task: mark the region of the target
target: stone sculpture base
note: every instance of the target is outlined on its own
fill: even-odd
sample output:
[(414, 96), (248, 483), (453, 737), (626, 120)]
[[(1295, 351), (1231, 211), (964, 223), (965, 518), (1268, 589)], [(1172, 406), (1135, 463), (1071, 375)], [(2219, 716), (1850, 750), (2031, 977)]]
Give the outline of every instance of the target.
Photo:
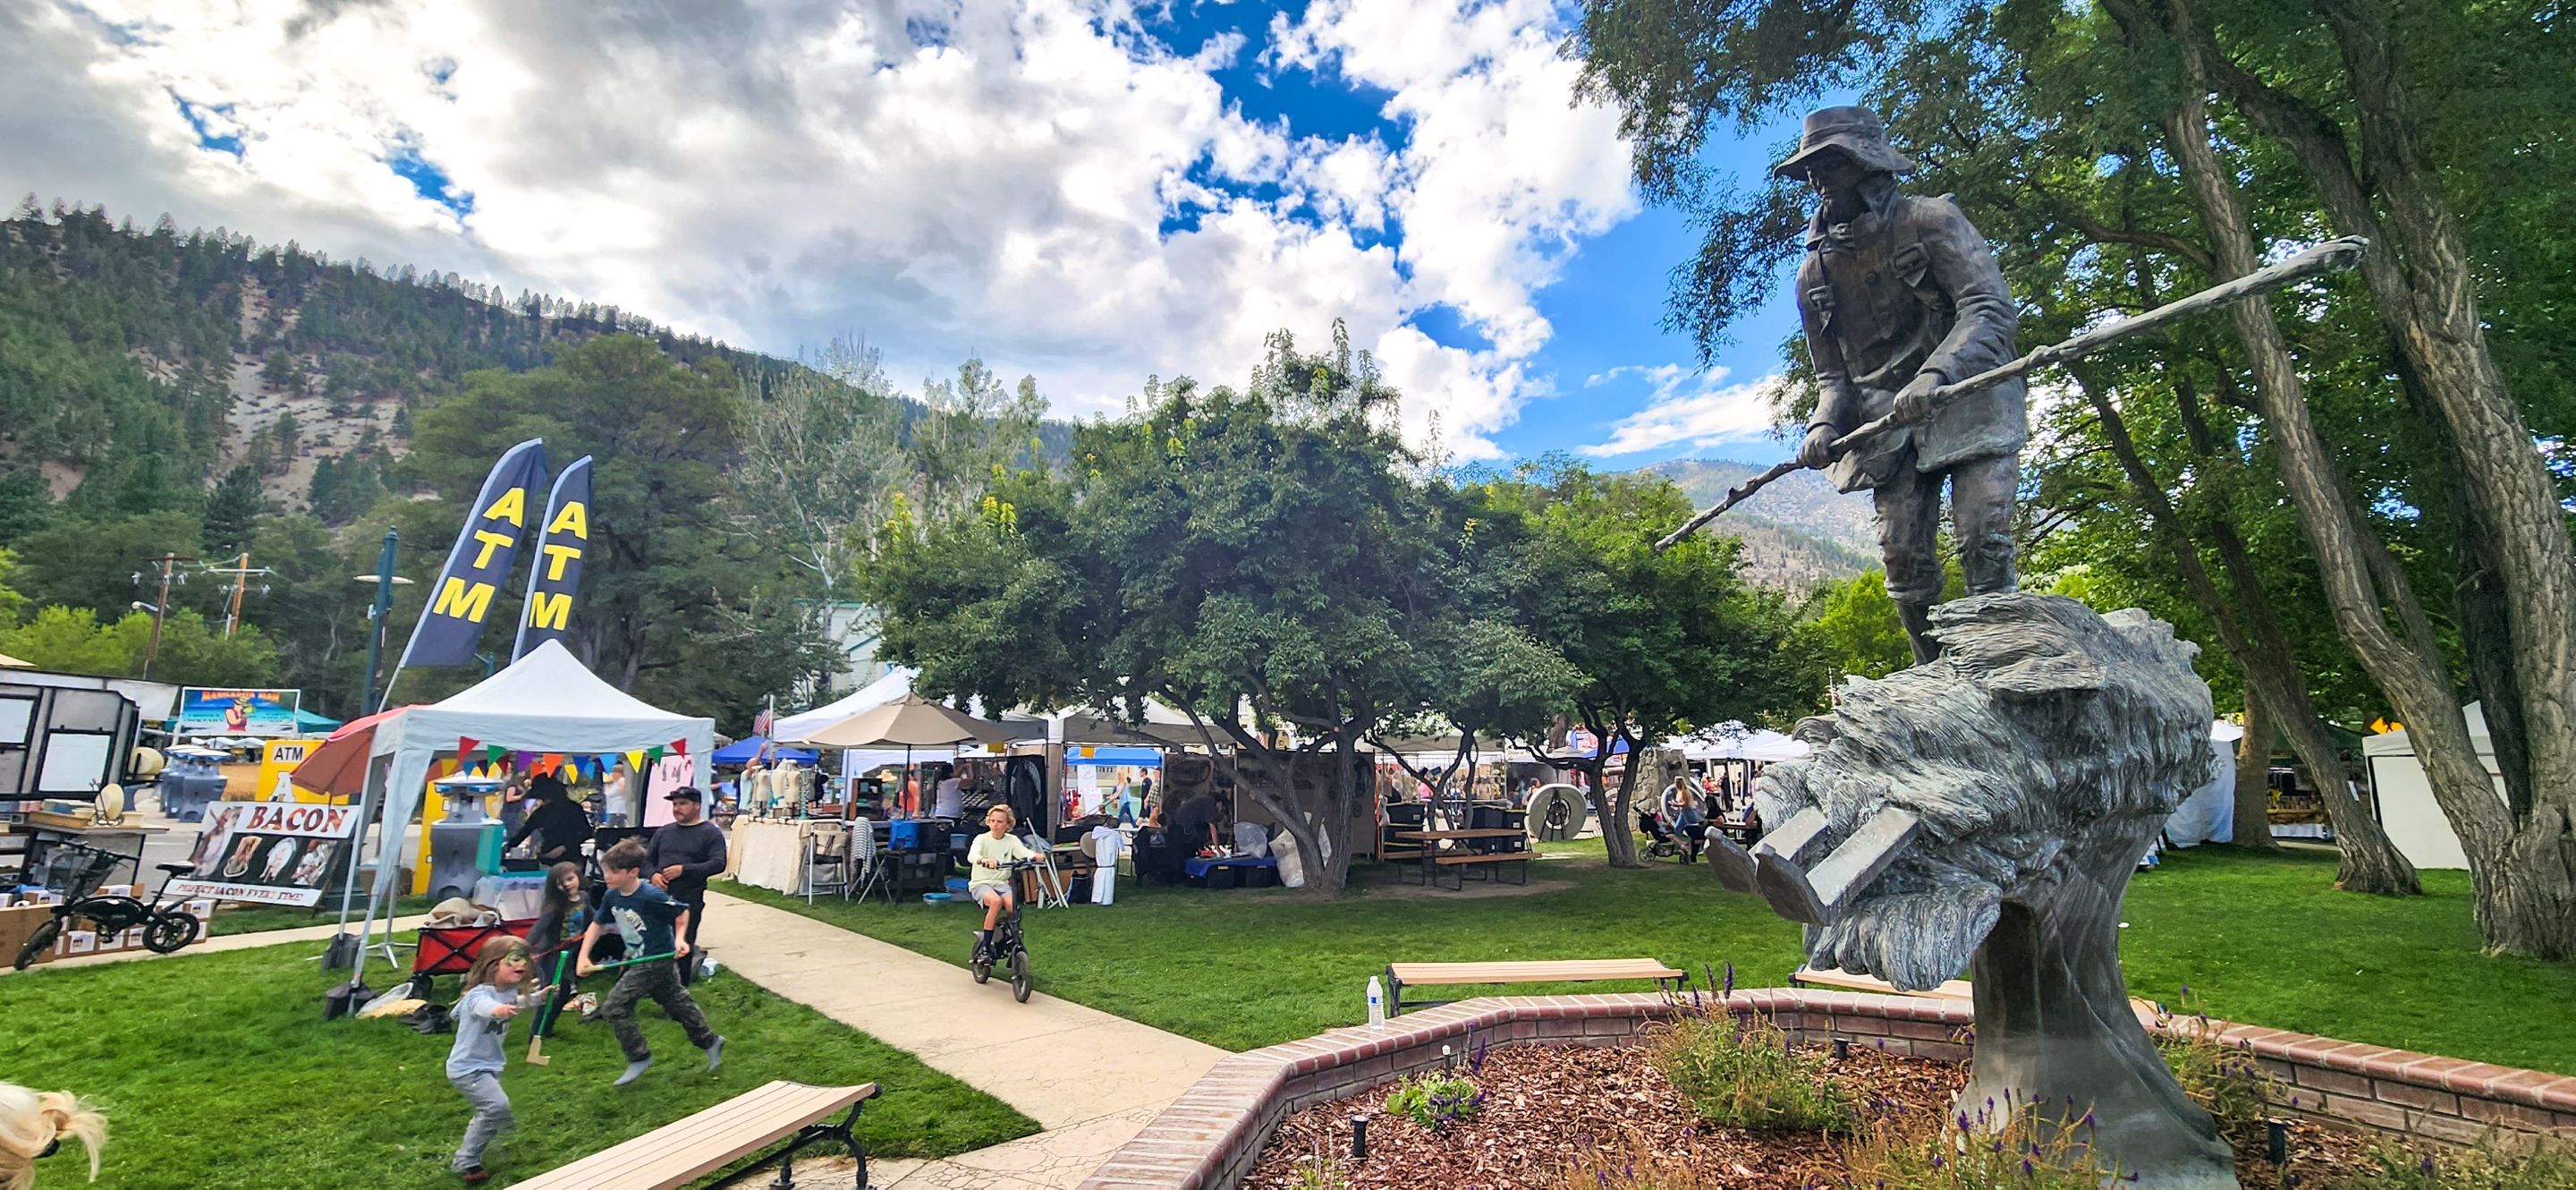
[(2218, 1135), (2214, 1120), (2186, 1096), (2131, 1006), (2118, 960), (2119, 911), (2126, 883), (2160, 824), (2143, 819), (2075, 842), (2075, 849), (2103, 848), (2108, 854), (2075, 854), (2058, 871), (2071, 873), (2043, 898), (2009, 900), (1971, 962), (1976, 1039), (1971, 1077), (1956, 1106), (1972, 1120), (2000, 1121), (2009, 1106), (2031, 1105), (2046, 1119), (2070, 1123), (2107, 1163), (2115, 1159), (2141, 1190), (2239, 1190), (2231, 1150)]

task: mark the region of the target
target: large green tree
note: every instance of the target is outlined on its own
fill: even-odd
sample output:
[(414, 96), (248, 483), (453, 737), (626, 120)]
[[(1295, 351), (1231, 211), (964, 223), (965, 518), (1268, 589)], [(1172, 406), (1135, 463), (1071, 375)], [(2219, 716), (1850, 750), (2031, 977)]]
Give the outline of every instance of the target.
[[(1494, 576), (1501, 608), (1525, 634), (1561, 654), (1576, 676), (1565, 697), (1571, 720), (1598, 743), (1590, 752), (1552, 747), (1551, 723), (1525, 720), (1506, 725), (1524, 746), (1589, 774), (1592, 788), (1603, 792), (1604, 837), (1613, 866), (1636, 865), (1634, 837), (1627, 829), (1637, 793), (1638, 758), (1675, 734), (1730, 719), (1779, 724), (1822, 708), (1828, 664), (1824, 644), (1776, 591), (1748, 586), (1738, 573), (1738, 542), (1701, 535), (1663, 552), (1653, 544), (1689, 516), (1691, 506), (1671, 481), (1647, 472), (1602, 475), (1557, 458), (1473, 487), (1468, 498), (1479, 520), (1477, 564)], [(1608, 762), (1623, 750), (1631, 759), (1614, 786), (1604, 779)]]
[[(403, 539), (445, 545), (494, 460), (515, 442), (542, 437), (555, 467), (593, 455), (590, 548), (570, 624), (571, 648), (604, 679), (648, 699), (697, 706), (709, 698), (709, 681), (720, 674), (767, 671), (773, 651), (812, 659), (815, 644), (810, 626), (800, 631), (753, 611), (788, 571), (788, 564), (730, 531), (727, 470), (739, 463), (746, 408), (730, 366), (713, 356), (684, 364), (639, 335), (605, 335), (563, 350), (552, 365), (522, 373), (486, 371), (469, 374), (464, 391), (421, 412), (405, 467), (413, 478), (441, 494), (436, 528)], [(496, 605), (483, 647), (506, 660), (519, 606), (516, 592)], [(758, 692), (731, 689), (714, 708), (730, 725), (748, 718)]]
[(885, 613), (885, 656), (922, 669), (917, 688), (936, 695), (978, 695), (990, 706), (1088, 706), (1134, 713), (1149, 696), (1192, 711), (1205, 744), (1233, 750), (1245, 790), (1298, 841), (1319, 890), (1341, 887), (1356, 833), (1373, 829), (1375, 788), (1359, 748), (1393, 718), (1415, 716), (1461, 667), (1459, 641), (1519, 642), (1516, 634), (1474, 630), (1465, 619), (1426, 484), (1391, 425), (1396, 395), (1340, 336), (1325, 352), (1303, 353), (1283, 332), (1245, 385), (1203, 389), (1187, 379), (1150, 387), (1131, 416), (1081, 426), (1063, 472), (1006, 471), (974, 506), (950, 516), (894, 518), (864, 588)]

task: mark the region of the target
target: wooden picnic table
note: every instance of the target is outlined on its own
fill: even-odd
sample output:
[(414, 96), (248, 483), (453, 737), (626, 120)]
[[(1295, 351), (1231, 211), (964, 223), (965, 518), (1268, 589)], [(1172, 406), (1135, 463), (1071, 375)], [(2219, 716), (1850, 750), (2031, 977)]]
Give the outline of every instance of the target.
[(1399, 832), (1394, 836), (1399, 839), (1427, 842), (1447, 840), (1468, 840), (1524, 837), (1527, 831), (1505, 828), (1460, 830)]
[[(1534, 852), (1518, 849), (1508, 851), (1475, 849), (1473, 843), (1492, 840), (1527, 840), (1526, 830), (1503, 828), (1398, 832), (1396, 839), (1424, 843), (1424, 849), (1412, 859), (1423, 873), (1426, 886), (1432, 883), (1435, 868), (1457, 868), (1462, 890), (1464, 881), (1464, 865), (1480, 866), (1519, 863), (1523, 884), (1527, 879), (1527, 861), (1535, 856)], [(1470, 850), (1443, 853), (1435, 849), (1441, 841), (1455, 841), (1469, 844)]]

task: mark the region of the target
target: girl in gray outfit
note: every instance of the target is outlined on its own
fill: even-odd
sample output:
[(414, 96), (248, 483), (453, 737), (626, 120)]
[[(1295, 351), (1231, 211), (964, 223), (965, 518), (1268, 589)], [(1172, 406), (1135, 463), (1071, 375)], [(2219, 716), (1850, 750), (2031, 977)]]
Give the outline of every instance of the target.
[(497, 1134), (513, 1125), (511, 1106), (497, 1078), (506, 1063), (502, 1046), (512, 1017), (525, 1005), (542, 1002), (548, 988), (525, 988), (531, 965), (527, 943), (517, 938), (497, 937), (483, 945), (466, 977), (466, 990), (454, 1009), (455, 1039), (445, 1069), (450, 1082), (475, 1110), (450, 1166), (469, 1185), (481, 1185), (491, 1177), (482, 1165), (483, 1153)]

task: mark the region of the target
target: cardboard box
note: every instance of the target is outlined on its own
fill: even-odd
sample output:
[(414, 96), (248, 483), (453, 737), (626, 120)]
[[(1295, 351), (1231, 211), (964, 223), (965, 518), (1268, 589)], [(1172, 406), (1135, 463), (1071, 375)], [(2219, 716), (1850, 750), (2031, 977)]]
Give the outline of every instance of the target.
[(99, 935), (93, 930), (68, 930), (63, 933), (62, 952), (67, 955), (81, 955), (97, 952)]
[(202, 922), (209, 920), (215, 911), (216, 903), (213, 898), (196, 898), (183, 903), (182, 909)]
[(124, 949), (143, 949), (143, 941), (144, 929), (139, 926), (127, 929), (119, 935), (119, 946)]
[(14, 962), (17, 953), (40, 922), (51, 915), (49, 911), (35, 906), (0, 908), (0, 963)]
[(95, 895), (106, 896), (133, 897), (133, 886), (129, 884), (115, 884), (102, 886)]

